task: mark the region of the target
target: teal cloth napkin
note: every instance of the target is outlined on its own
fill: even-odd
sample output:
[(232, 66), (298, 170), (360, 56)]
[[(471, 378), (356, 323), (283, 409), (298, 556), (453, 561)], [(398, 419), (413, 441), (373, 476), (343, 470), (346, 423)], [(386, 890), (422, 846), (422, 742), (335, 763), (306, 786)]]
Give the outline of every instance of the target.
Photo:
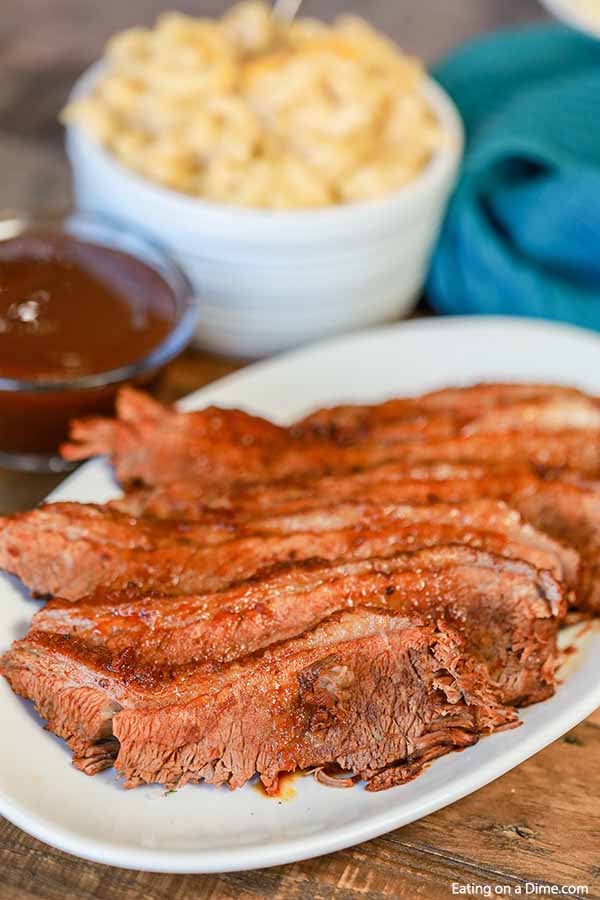
[(556, 319), (600, 330), (600, 43), (558, 26), (538, 26), (500, 32), (472, 41), (445, 59), (432, 72), (454, 99), (465, 122), (467, 142), (464, 166), (432, 260), (428, 281), (428, 295), (433, 306), (441, 312), (523, 315)]

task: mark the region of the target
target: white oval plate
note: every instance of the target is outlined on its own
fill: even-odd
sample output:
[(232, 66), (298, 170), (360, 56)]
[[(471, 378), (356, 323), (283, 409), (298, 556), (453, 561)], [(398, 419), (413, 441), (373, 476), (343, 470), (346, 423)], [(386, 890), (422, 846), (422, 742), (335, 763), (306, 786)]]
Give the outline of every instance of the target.
[[(415, 782), (373, 795), (359, 786), (349, 791), (327, 789), (308, 777), (295, 780), (296, 798), (286, 801), (269, 800), (251, 785), (235, 792), (206, 786), (189, 786), (168, 795), (158, 787), (123, 790), (109, 771), (90, 779), (70, 767), (68, 750), (58, 739), (43, 731), (30, 705), (15, 697), (4, 680), (0, 685), (0, 813), (22, 828), (47, 843), (78, 856), (113, 865), (163, 872), (219, 872), (257, 868), (304, 859), (353, 845), (413, 821), (472, 792), (511, 769), (587, 717), (600, 703), (600, 631), (593, 629), (575, 638), (579, 648), (563, 674), (564, 684), (553, 699), (523, 711), (523, 727), (487, 738), (471, 749), (439, 759)], [(483, 379), (544, 380), (571, 383), (600, 394), (600, 338), (587, 332), (540, 322), (496, 318), (446, 319), (414, 321), (333, 340), (246, 369), (188, 397), (182, 405), (188, 410), (212, 403), (243, 407), (285, 422), (317, 406), (346, 400), (365, 401)], [(117, 493), (106, 463), (94, 460), (77, 471), (53, 494), (54, 499), (104, 501)], [(35, 604), (25, 596), (15, 580), (0, 575), (0, 642), (4, 646), (25, 633)]]

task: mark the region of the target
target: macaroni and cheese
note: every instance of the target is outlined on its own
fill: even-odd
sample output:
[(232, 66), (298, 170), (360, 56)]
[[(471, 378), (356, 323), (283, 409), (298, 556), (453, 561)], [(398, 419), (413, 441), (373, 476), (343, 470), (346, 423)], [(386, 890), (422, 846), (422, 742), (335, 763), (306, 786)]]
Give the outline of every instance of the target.
[(442, 141), (442, 130), (423, 96), (424, 75), (421, 65), (356, 16), (340, 16), (332, 26), (305, 17), (286, 25), (275, 20), (267, 3), (250, 0), (234, 7), (219, 20), (197, 19), (173, 12), (162, 15), (153, 29), (135, 28), (114, 36), (106, 48), (105, 69), (90, 95), (72, 102), (64, 112), (64, 121), (79, 123), (123, 163), (141, 175), (174, 190), (220, 203), (279, 209), (314, 207), (378, 198), (411, 180), (423, 169)]

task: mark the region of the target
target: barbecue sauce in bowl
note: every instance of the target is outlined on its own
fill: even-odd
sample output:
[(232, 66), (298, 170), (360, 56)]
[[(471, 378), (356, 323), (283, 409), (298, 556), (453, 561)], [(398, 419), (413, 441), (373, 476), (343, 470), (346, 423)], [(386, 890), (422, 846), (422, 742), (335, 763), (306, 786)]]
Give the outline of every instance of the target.
[(0, 243), (0, 377), (23, 379), (29, 381), (63, 381), (118, 369), (144, 356), (164, 339), (172, 328), (175, 311), (172, 292), (162, 278), (143, 262), (114, 249), (87, 243), (64, 235), (43, 237), (32, 234)]
[(82, 415), (111, 413), (117, 388), (126, 381), (147, 384), (155, 378), (161, 366), (186, 343), (159, 351), (168, 344), (181, 317), (181, 283), (174, 284), (157, 265), (115, 247), (90, 241), (56, 228), (30, 228), (8, 239), (0, 240), (0, 463), (31, 469), (63, 469), (57, 454), (58, 445), (67, 437), (69, 420)]

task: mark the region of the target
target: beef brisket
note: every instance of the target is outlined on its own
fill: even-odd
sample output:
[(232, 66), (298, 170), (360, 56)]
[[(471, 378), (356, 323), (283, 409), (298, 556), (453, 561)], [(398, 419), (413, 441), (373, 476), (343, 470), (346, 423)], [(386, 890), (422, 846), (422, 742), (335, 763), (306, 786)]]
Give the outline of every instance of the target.
[(597, 578), (597, 559), (600, 554), (600, 486), (563, 476), (543, 479), (526, 469), (513, 469), (493, 466), (435, 463), (410, 466), (402, 463), (389, 463), (348, 474), (223, 487), (207, 495), (203, 485), (194, 481), (180, 482), (132, 492), (115, 502), (115, 507), (138, 515), (167, 516), (175, 513), (191, 519), (210, 520), (217, 511), (229, 512), (232, 521), (243, 522), (260, 514), (284, 515), (321, 507), (325, 501), (331, 503), (368, 498), (374, 504), (402, 504), (463, 503), (483, 497), (502, 499), (518, 510), (532, 524), (558, 541), (575, 547), (581, 558), (580, 576), (574, 604), (579, 609), (600, 614), (600, 585)]
[(294, 426), (293, 434), (306, 440), (312, 438), (327, 438), (343, 445), (375, 440), (388, 444), (402, 441), (424, 439), (429, 440), (476, 433), (499, 433), (534, 428), (540, 431), (552, 431), (564, 429), (600, 429), (600, 409), (595, 400), (582, 396), (543, 396), (479, 407), (467, 404), (444, 407), (428, 406), (428, 397), (422, 397), (414, 401), (399, 400), (371, 407), (340, 407), (329, 410), (321, 410)]
[(564, 401), (584, 404), (583, 408), (588, 409), (596, 402), (576, 388), (547, 384), (484, 383), (467, 387), (449, 388), (427, 393), (415, 398), (400, 398), (369, 405), (356, 404), (322, 408), (296, 423), (295, 429), (304, 433), (311, 431), (347, 435), (369, 431), (373, 425), (391, 423), (404, 419), (416, 407), (426, 413), (447, 413), (464, 422), (483, 415), (492, 410), (503, 411), (512, 406)]
[[(232, 471), (243, 471), (246, 467), (254, 471), (264, 471), (267, 458), (288, 440), (286, 431), (264, 419), (251, 416), (238, 410), (223, 410), (211, 407), (200, 412), (182, 414), (163, 406), (135, 389), (123, 388), (117, 397), (117, 419), (89, 418), (72, 423), (71, 443), (62, 450), (67, 459), (79, 459), (91, 455), (110, 455), (114, 462), (120, 479), (124, 483), (141, 480), (150, 482), (168, 480), (174, 470), (184, 477), (194, 472), (210, 479), (220, 476), (229, 478)], [(162, 468), (164, 476), (159, 476), (157, 467)]]
[(567, 542), (577, 549), (580, 559), (578, 586), (573, 604), (576, 608), (596, 615), (600, 615), (600, 581), (597, 576), (600, 557), (600, 490), (598, 486), (552, 480), (544, 483), (542, 491), (525, 491), (514, 498), (514, 504), (530, 522), (559, 541)]
[[(200, 781), (236, 788), (258, 773), (268, 792), (274, 792), (281, 773), (335, 764), (365, 779), (371, 791), (399, 784), (417, 775), (427, 760), (476, 742), (480, 735), (517, 724), (514, 711), (500, 704), (490, 689), (485, 670), (464, 652), (460, 636), (446, 625), (429, 625), (389, 612), (361, 609), (335, 615), (300, 637), (216, 669), (199, 666), (167, 673), (156, 669), (130, 671), (99, 651), (82, 650), (76, 640), (37, 633), (4, 656), (1, 668), (15, 690), (35, 699), (35, 671), (44, 683), (38, 705), (44, 704), (50, 728), (68, 739), (75, 751), (77, 764), (86, 769), (86, 759), (117, 752), (115, 767), (127, 786), (149, 783), (176, 785)], [(91, 721), (94, 740), (87, 743), (65, 718), (62, 699), (67, 693), (71, 704), (83, 698), (95, 709)], [(97, 723), (102, 695), (113, 709), (112, 740)], [(93, 772), (102, 764), (95, 758)]]
[[(122, 484), (141, 481), (151, 485), (191, 476), (208, 480), (245, 481), (281, 477), (310, 472), (347, 471), (396, 458), (412, 461), (443, 459), (459, 461), (491, 461), (528, 462), (541, 468), (571, 468), (594, 474), (600, 471), (600, 412), (594, 400), (581, 396), (547, 397), (490, 408), (469, 415), (465, 401), (454, 413), (449, 403), (444, 409), (423, 406), (422, 397), (399, 402), (411, 409), (411, 428), (402, 423), (400, 435), (386, 437), (375, 428), (360, 429), (350, 443), (297, 428), (285, 429), (239, 411), (210, 409), (194, 413), (179, 413), (165, 408), (130, 388), (120, 393), (117, 420), (93, 419), (74, 423), (71, 442), (62, 450), (67, 459), (80, 459), (103, 452), (110, 455)], [(505, 440), (498, 441), (497, 432), (505, 433)]]
[(74, 460), (96, 453), (108, 453), (129, 494), (108, 505), (61, 503), (0, 520), (0, 566), (18, 575), (37, 594), (60, 594), (35, 614), (28, 634), (0, 658), (0, 670), (16, 692), (33, 701), (51, 730), (70, 744), (75, 765), (90, 775), (114, 764), (126, 785), (199, 782), (238, 787), (257, 774), (271, 792), (285, 771), (336, 766), (365, 779), (373, 791), (414, 778), (429, 759), (475, 742), (481, 734), (518, 724), (513, 707), (541, 701), (554, 692), (558, 632), (569, 602), (588, 612), (600, 612), (596, 557), (600, 547), (600, 401), (575, 389), (550, 385), (496, 384), (450, 389), (368, 406), (341, 406), (317, 412), (286, 428), (241, 411), (211, 408), (191, 414), (168, 409), (130, 388), (120, 392), (117, 419), (76, 422), (64, 455)]
[[(351, 499), (380, 501), (377, 492), (399, 483), (405, 492), (413, 485), (415, 500), (401, 498), (401, 502), (422, 502), (427, 500), (429, 482), (435, 482), (435, 491), (440, 492), (440, 483), (462, 481), (473, 484), (471, 500), (485, 495), (476, 487), (482, 479), (489, 480), (493, 498), (499, 481), (508, 486), (507, 491), (513, 492), (527, 486), (534, 490), (540, 479), (529, 466), (502, 466), (484, 463), (430, 462), (411, 464), (391, 460), (374, 466), (336, 474), (309, 474), (265, 481), (206, 484), (202, 479), (188, 478), (129, 490), (122, 496), (110, 502), (107, 506), (137, 517), (144, 515), (156, 518), (178, 518), (196, 521), (213, 521), (216, 514), (229, 513), (232, 521), (242, 521), (265, 512), (274, 514), (281, 508), (284, 512), (305, 509), (322, 503)], [(391, 494), (383, 493), (381, 502), (395, 502), (387, 499)], [(432, 499), (438, 499), (438, 492)]]
[(565, 609), (561, 588), (549, 573), (540, 572), (530, 565), (463, 546), (451, 546), (400, 554), (393, 557), (335, 564), (311, 563), (289, 567), (217, 593), (167, 598), (134, 595), (100, 597), (74, 605), (63, 601), (53, 601), (35, 615), (31, 630), (72, 635), (87, 644), (100, 646), (114, 654), (129, 653), (140, 664), (177, 665), (194, 660), (225, 662), (264, 647), (274, 641), (291, 638), (338, 610), (363, 605), (391, 608), (435, 622), (442, 615), (464, 633), (469, 651), (486, 663), (504, 701), (521, 704), (534, 702), (552, 694), (556, 631)]
[(400, 551), (438, 545), (463, 543), (529, 562), (541, 569), (548, 569), (573, 589), (577, 582), (577, 554), (534, 529), (501, 502), (483, 499), (458, 506), (379, 505), (356, 502), (336, 503), (301, 512), (260, 517), (240, 525), (135, 519), (114, 509), (82, 504), (53, 504), (5, 519), (0, 530), (0, 565), (20, 577), (37, 595), (56, 594), (73, 601), (102, 589), (116, 591), (130, 587), (169, 594), (218, 590), (274, 564), (318, 557), (328, 560), (390, 555)]

